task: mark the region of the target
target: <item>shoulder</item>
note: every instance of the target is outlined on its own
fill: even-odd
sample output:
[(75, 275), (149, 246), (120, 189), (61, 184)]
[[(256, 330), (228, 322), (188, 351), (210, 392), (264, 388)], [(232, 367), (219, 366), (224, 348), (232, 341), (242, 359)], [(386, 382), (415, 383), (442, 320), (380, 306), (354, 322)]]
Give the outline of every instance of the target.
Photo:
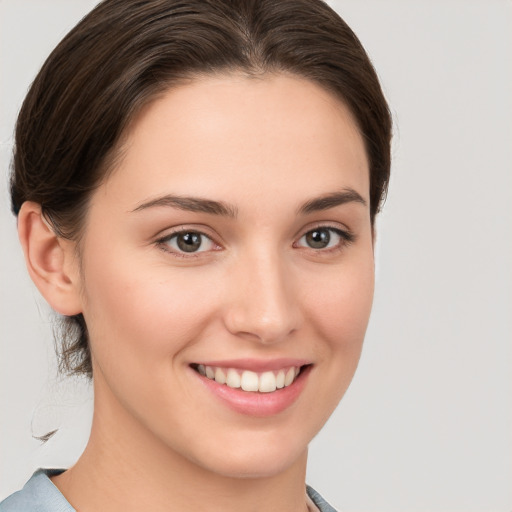
[(335, 508), (330, 505), (324, 499), (317, 491), (308, 485), (306, 485), (306, 491), (312, 502), (313, 502), (320, 512), (339, 512)]
[(321, 495), (310, 486), (306, 486), (306, 490), (309, 497), (318, 509), (321, 512), (337, 512)]
[(64, 470), (56, 470), (40, 469), (34, 473), (30, 479), (21, 490), (12, 494), (0, 503), (0, 512), (76, 512), (52, 482), (49, 477), (60, 473)]
[[(30, 479), (21, 490), (14, 493), (0, 503), (0, 512), (76, 512), (52, 482), (49, 477), (63, 472), (63, 470), (40, 469), (34, 473)], [(306, 489), (308, 495), (320, 512), (337, 512), (320, 494), (308, 485)]]

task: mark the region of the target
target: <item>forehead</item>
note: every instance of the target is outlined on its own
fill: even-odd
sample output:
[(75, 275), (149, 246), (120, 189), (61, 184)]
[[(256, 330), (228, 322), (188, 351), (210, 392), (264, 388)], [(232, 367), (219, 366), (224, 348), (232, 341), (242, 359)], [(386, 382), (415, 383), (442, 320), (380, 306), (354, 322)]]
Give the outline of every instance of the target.
[(267, 75), (257, 78), (233, 74), (229, 75), (203, 77), (170, 89), (142, 110), (132, 124), (124, 142), (122, 156), (113, 172), (102, 186), (102, 192), (132, 203), (161, 193), (188, 194), (192, 192), (207, 197), (222, 195), (224, 199), (238, 203), (242, 192), (252, 197), (267, 187), (290, 194), (315, 195), (350, 186), (368, 200), (369, 178), (368, 164), (363, 141), (351, 112), (339, 99), (312, 81), (285, 75)]

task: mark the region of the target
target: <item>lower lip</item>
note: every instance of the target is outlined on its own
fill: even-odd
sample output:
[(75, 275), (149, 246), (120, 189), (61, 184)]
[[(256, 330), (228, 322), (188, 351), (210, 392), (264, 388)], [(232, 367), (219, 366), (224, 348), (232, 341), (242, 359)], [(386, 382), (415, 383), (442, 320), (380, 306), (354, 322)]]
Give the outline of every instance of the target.
[(311, 364), (303, 369), (291, 385), (275, 391), (267, 393), (255, 392), (248, 392), (244, 391), (239, 388), (232, 388), (224, 384), (220, 384), (213, 380), (203, 376), (194, 370), (192, 370), (201, 381), (208, 389), (212, 393), (231, 409), (239, 413), (250, 416), (265, 417), (275, 415), (285, 410), (295, 402), (305, 387), (306, 381), (311, 369)]

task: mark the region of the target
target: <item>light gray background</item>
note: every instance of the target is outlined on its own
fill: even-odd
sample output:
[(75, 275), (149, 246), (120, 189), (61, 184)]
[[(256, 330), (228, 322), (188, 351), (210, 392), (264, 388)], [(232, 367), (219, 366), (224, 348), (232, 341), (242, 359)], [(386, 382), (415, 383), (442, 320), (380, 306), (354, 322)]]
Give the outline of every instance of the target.
[[(505, 0), (340, 0), (331, 2), (360, 37), (377, 67), (395, 118), (393, 177), (387, 206), (378, 223), (377, 289), (374, 310), (358, 372), (343, 402), (322, 433), (312, 442), (308, 481), (343, 511), (479, 511), (512, 511), (512, 2)], [(84, 447), (90, 423), (92, 396), (84, 382), (63, 381), (55, 377), (50, 314), (27, 277), (17, 239), (14, 219), (9, 213), (6, 175), (12, 147), (12, 133), (15, 116), (29, 84), (48, 53), (63, 36), (95, 4), (95, 0), (0, 0), (0, 151), (2, 177), (0, 218), (2, 238), (0, 250), (0, 499), (21, 486), (36, 467), (71, 465)], [(44, 446), (30, 437), (58, 427), (61, 431)]]

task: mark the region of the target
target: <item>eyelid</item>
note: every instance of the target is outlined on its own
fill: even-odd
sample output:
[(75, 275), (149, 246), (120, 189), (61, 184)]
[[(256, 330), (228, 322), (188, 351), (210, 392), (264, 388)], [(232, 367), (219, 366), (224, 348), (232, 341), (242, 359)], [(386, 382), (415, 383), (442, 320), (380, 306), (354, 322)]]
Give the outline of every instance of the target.
[[(158, 234), (153, 242), (164, 251), (175, 256), (185, 258), (190, 258), (199, 257), (211, 252), (220, 250), (224, 247), (215, 239), (217, 238), (206, 232), (205, 232), (204, 228), (199, 228), (196, 226), (182, 225), (159, 232), (164, 234)], [(196, 233), (207, 238), (215, 247), (214, 249), (192, 252), (188, 253), (171, 249), (168, 244), (169, 240), (178, 235), (185, 233)]]
[(179, 225), (168, 227), (159, 231), (154, 237), (155, 242), (156, 241), (165, 239), (177, 234), (191, 232), (197, 233), (205, 236), (214, 241), (217, 245), (221, 246), (224, 244), (218, 241), (222, 238), (208, 226), (201, 224), (179, 224)]
[[(348, 227), (344, 226), (342, 227), (338, 224), (332, 225), (334, 224), (323, 222), (318, 222), (303, 229), (300, 233), (293, 245), (295, 247), (299, 247), (308, 250), (308, 249), (317, 253), (328, 253), (331, 251), (339, 250), (351, 244), (356, 240), (356, 236)], [(341, 243), (334, 247), (322, 249), (316, 249), (309, 247), (299, 246), (297, 245), (302, 238), (312, 231), (322, 229), (329, 230), (334, 232), (342, 238)]]
[[(219, 237), (208, 233), (209, 229), (205, 226), (189, 225), (182, 225), (162, 230), (155, 238), (154, 243), (164, 251), (178, 257), (189, 258), (200, 257), (212, 252), (218, 251), (224, 249), (224, 245), (217, 241)], [(332, 251), (340, 250), (356, 240), (356, 235), (347, 227), (337, 223), (323, 222), (317, 222), (301, 229), (292, 246), (312, 251), (316, 253), (328, 253)], [(191, 232), (196, 233), (205, 237), (209, 240), (217, 247), (213, 249), (187, 253), (170, 249), (167, 243), (171, 238), (182, 233), (189, 233)], [(297, 245), (304, 236), (316, 229), (322, 229), (331, 230), (341, 237), (341, 241), (337, 246), (323, 249), (318, 249)]]
[(347, 226), (337, 222), (323, 221), (317, 221), (300, 229), (296, 236), (296, 239), (299, 239), (306, 234), (317, 229), (329, 229), (335, 231), (355, 240), (355, 233)]

